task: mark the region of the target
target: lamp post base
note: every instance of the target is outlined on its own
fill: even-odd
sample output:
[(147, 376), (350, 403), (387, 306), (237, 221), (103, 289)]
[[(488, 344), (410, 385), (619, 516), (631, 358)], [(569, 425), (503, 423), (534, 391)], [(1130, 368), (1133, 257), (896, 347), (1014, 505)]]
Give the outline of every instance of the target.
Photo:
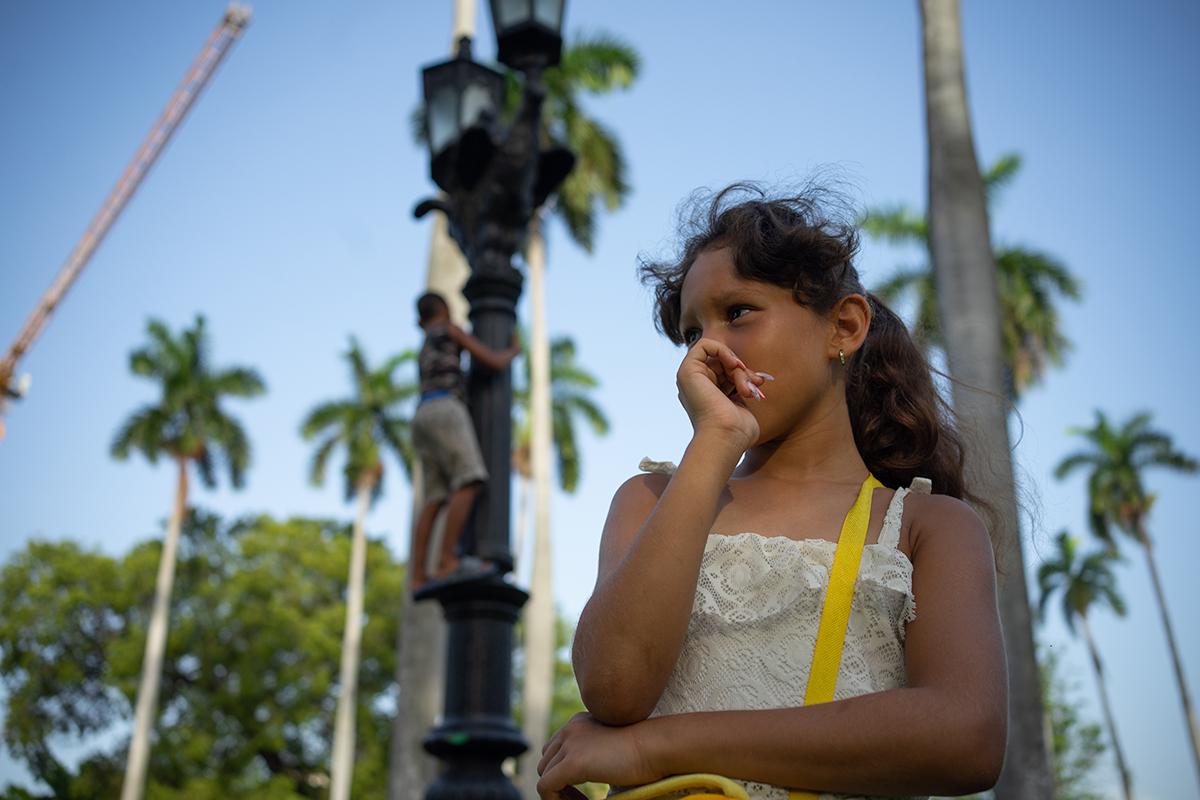
[(524, 753), (529, 746), (511, 719), (511, 675), (513, 628), (528, 594), (494, 573), (483, 576), (435, 584), (418, 593), (418, 599), (433, 598), (441, 602), (448, 626), (446, 715), (443, 723), (432, 731), (423, 742), (426, 750), (446, 763), (446, 771), (429, 787), (425, 800), (520, 800), (521, 795), (501, 769), (504, 759)]
[(501, 761), (490, 759), (459, 759), (449, 763), (444, 773), (427, 789), (426, 800), (521, 800), (522, 794), (501, 771)]

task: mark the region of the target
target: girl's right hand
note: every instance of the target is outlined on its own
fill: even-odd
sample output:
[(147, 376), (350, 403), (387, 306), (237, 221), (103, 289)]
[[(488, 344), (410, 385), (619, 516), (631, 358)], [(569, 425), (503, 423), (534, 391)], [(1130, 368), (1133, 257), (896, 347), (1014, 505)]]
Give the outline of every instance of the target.
[(690, 348), (677, 372), (677, 383), (680, 401), (688, 414), (696, 435), (712, 433), (739, 446), (742, 453), (757, 441), (759, 434), (758, 421), (745, 405), (747, 401), (757, 403), (762, 395), (756, 388), (764, 382), (764, 378), (749, 371), (746, 366), (726, 345), (711, 339), (700, 339)]

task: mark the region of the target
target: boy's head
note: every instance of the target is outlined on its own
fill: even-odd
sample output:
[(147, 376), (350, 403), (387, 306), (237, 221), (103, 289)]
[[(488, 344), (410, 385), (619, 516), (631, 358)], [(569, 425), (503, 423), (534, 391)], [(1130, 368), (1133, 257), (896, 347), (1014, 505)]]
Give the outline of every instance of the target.
[(424, 329), (431, 325), (440, 323), (449, 318), (449, 312), (448, 305), (442, 297), (435, 293), (426, 293), (417, 300), (418, 323)]

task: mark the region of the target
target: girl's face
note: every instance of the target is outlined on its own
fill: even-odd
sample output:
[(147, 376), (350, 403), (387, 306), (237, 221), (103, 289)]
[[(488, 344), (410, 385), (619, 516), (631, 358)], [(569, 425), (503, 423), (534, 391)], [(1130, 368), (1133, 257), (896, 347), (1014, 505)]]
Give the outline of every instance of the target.
[(789, 289), (744, 278), (737, 273), (731, 249), (723, 248), (702, 253), (690, 268), (682, 285), (680, 330), (688, 347), (703, 337), (724, 343), (754, 372), (768, 373), (776, 379), (761, 386), (766, 398), (760, 402), (752, 400), (745, 403), (758, 420), (761, 432), (759, 442), (767, 442), (786, 434), (807, 417), (838, 398), (834, 390), (834, 369), (830, 360), (837, 360), (835, 321), (798, 304)]

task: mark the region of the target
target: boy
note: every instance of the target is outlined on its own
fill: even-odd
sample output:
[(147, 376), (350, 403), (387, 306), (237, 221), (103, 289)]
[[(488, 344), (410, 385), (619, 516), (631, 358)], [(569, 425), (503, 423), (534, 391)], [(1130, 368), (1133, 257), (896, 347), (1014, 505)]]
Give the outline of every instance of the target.
[(425, 567), (429, 540), (436, 517), (444, 504), (447, 508), (445, 531), (434, 578), (442, 578), (458, 571), (460, 564), (455, 549), (474, 502), (488, 476), (467, 404), (466, 384), (460, 365), (461, 351), (467, 350), (475, 363), (496, 371), (506, 368), (521, 350), (515, 333), (510, 347), (502, 351), (495, 351), (451, 322), (448, 307), (441, 295), (427, 293), (417, 300), (419, 323), (426, 336), (419, 358), (421, 400), (411, 423), (413, 444), (421, 458), (425, 488), (424, 507), (417, 523), (410, 560), (412, 591), (416, 591), (429, 580)]

